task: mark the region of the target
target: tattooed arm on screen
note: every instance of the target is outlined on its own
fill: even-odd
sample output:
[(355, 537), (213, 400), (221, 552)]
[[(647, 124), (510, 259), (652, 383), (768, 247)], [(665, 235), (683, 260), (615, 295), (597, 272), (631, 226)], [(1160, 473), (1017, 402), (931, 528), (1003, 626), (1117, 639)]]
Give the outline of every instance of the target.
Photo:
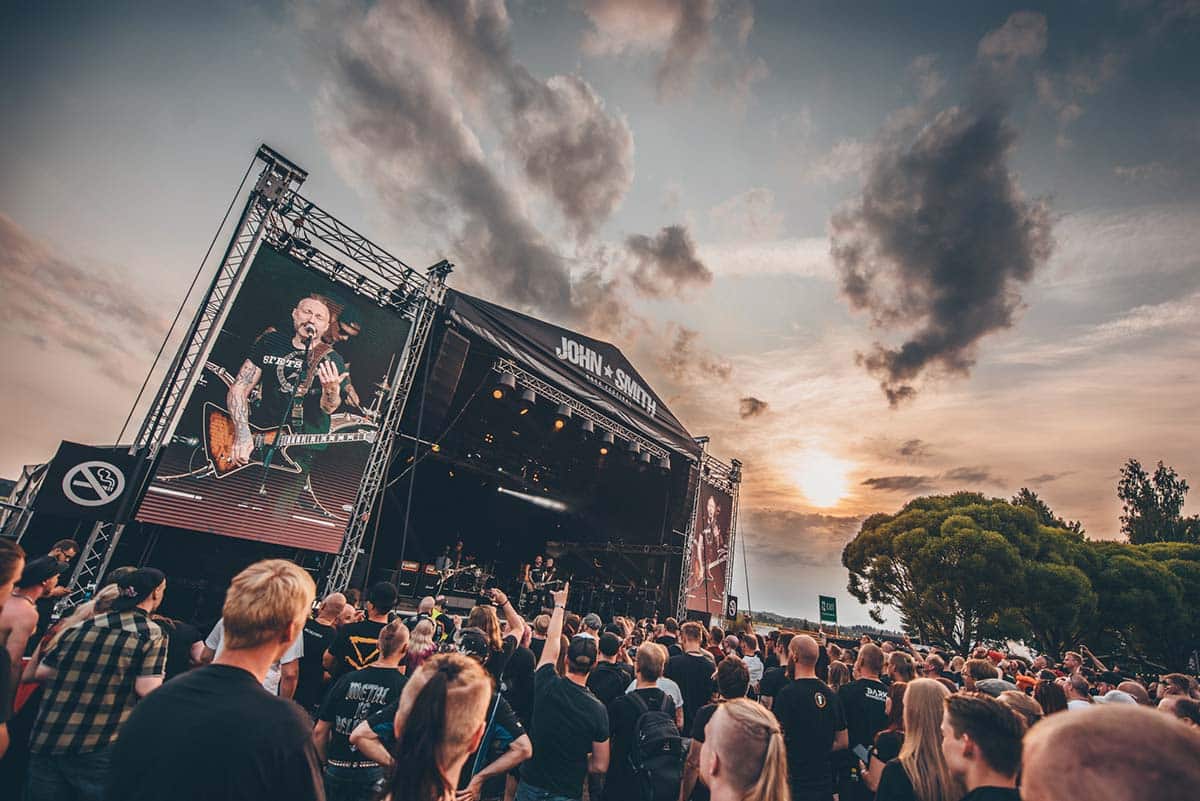
[(236, 427), (236, 431), (233, 449), (233, 459), (238, 464), (247, 464), (253, 447), (249, 426), (249, 395), (261, 378), (261, 370), (248, 358), (243, 364), (227, 394), (227, 405)]

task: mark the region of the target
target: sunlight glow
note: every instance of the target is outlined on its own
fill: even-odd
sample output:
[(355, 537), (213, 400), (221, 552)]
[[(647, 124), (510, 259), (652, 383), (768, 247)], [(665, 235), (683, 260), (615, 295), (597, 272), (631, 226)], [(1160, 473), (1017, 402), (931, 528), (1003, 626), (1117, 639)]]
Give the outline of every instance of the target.
[(853, 467), (852, 463), (835, 457), (825, 452), (816, 450), (809, 450), (801, 453), (791, 474), (793, 479), (807, 500), (816, 507), (825, 508), (834, 506), (849, 492), (848, 474)]

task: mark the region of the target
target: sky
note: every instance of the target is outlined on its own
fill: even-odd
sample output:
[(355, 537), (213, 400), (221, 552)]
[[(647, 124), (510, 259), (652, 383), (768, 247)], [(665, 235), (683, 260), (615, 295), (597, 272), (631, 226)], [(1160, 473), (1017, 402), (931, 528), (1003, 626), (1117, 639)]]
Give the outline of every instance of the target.
[(1164, 462), (1200, 482), (1200, 158), (1200, 5), (1193, 0), (1026, 4), (773, 2), (744, 0), (462, 0), (382, 3), (10, 4), (0, 14), (0, 303), (0, 341), (5, 376), (0, 427), (0, 476), (50, 457), (59, 440), (113, 442), (256, 146), (264, 141), (310, 171), (304, 194), (412, 264), (456, 263), (450, 285), (618, 344), (693, 434), (712, 437), (711, 453), (744, 461), (734, 588), (744, 606), (815, 617), (818, 593), (838, 596), (843, 623), (866, 623), (866, 611), (849, 597), (839, 554), (867, 514), (895, 511), (916, 495), (967, 489), (1004, 498), (1027, 486), (1097, 539), (1119, 537), (1118, 470), (1127, 458)]

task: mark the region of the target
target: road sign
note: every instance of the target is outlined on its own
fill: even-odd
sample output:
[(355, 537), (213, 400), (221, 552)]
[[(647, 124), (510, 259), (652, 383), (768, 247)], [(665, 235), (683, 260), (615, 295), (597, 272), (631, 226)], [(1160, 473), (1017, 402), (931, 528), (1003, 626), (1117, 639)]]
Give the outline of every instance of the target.
[(837, 624), (837, 609), (836, 598), (827, 596), (819, 596), (819, 610), (820, 614), (819, 618), (821, 623), (826, 623)]
[(737, 596), (728, 595), (726, 599), (725, 615), (727, 619), (736, 619), (738, 612), (738, 600)]

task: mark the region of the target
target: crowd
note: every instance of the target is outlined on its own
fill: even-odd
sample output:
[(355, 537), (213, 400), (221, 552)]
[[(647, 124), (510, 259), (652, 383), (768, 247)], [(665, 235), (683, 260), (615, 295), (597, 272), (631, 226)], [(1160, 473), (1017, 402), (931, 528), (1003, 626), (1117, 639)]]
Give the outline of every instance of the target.
[(572, 613), (568, 587), (551, 594), (553, 606), (527, 623), (499, 589), (462, 619), (427, 597), (411, 617), (398, 614), (395, 588), (383, 582), (359, 593), (333, 593), (316, 603), (313, 579), (289, 560), (266, 560), (248, 566), (230, 582), (219, 621), (206, 631), (156, 613), (168, 589), (167, 577), (153, 568), (118, 568), (105, 577), (90, 600), (40, 632), (37, 602), (54, 596), (67, 551), (27, 560), (19, 545), (0, 539), (0, 797), (31, 800), (290, 799), (425, 801), (566, 801), (944, 801), (1185, 799), (1200, 794), (1200, 689), (1192, 676), (1171, 673), (1148, 683), (1122, 674), (1082, 648), (1057, 664), (982, 647), (966, 655), (904, 642), (860, 642), (845, 648), (817, 633), (726, 631), (693, 623)]

